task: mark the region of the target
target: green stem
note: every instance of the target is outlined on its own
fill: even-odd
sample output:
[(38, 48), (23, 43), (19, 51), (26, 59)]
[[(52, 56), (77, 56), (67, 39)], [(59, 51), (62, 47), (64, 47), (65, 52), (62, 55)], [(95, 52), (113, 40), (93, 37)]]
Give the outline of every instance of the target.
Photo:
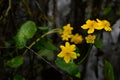
[[(27, 47), (31, 48), (34, 44), (40, 40), (40, 38), (37, 38), (33, 43), (32, 42), (30, 46)], [(26, 49), (23, 54), (24, 55), (27, 53), (28, 49)]]
[(77, 63), (79, 64), (83, 63), (83, 62), (88, 56), (91, 50), (93, 45), (91, 43), (90, 46), (86, 54), (83, 59), (79, 62)]
[[(31, 43), (32, 44), (28, 46), (29, 49), (37, 42), (42, 38), (43, 38), (48, 35), (54, 33), (58, 32), (59, 30), (59, 28), (55, 29), (54, 29), (50, 31), (49, 31), (41, 36), (42, 37), (37, 38), (35, 41)], [(26, 49), (23, 54), (24, 55), (27, 53), (28, 49)]]
[(42, 35), (41, 38), (45, 37), (47, 35), (58, 32), (60, 29), (58, 28), (56, 29), (54, 29)]

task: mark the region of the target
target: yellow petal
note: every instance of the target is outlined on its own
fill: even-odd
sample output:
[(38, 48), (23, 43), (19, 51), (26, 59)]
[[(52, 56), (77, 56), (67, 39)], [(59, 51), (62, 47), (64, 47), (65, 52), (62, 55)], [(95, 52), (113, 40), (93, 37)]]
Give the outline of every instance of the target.
[(94, 28), (90, 28), (88, 31), (88, 34), (90, 34), (94, 32)]
[(97, 26), (96, 24), (95, 29), (100, 30), (104, 28), (104, 27), (101, 23), (97, 23)]
[(101, 20), (97, 19), (96, 18), (97, 22), (101, 22)]
[(90, 22), (93, 20), (88, 19), (86, 22), (86, 24), (92, 23)]
[(76, 48), (75, 49), (76, 46), (74, 44), (70, 46), (70, 48), (73, 52)]
[(109, 27), (108, 27), (103, 28), (107, 31), (111, 31), (113, 30)]
[(64, 53), (62, 52), (61, 52), (56, 56), (60, 57), (64, 57)]
[(65, 45), (67, 47), (71, 46), (70, 45), (69, 42), (66, 42)]
[(89, 27), (88, 25), (84, 24), (85, 25), (81, 26), (81, 28), (86, 29), (90, 28)]
[(75, 52), (71, 52), (70, 56), (71, 58), (76, 59), (77, 57), (76, 53)]
[(62, 44), (60, 47), (63, 51), (65, 48)]
[(69, 56), (65, 56), (64, 59), (66, 63), (69, 63), (70, 61), (70, 57)]

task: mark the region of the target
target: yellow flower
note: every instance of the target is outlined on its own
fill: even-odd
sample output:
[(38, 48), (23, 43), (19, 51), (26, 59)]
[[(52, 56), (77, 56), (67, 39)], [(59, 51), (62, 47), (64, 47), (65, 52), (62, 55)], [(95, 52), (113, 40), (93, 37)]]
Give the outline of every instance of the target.
[(85, 37), (86, 42), (88, 43), (92, 43), (93, 44), (96, 37), (95, 35), (87, 35), (89, 36)]
[(98, 28), (95, 28), (99, 30), (104, 29), (107, 31), (112, 31), (112, 29), (110, 27), (110, 23), (106, 20), (101, 20), (97, 19), (98, 24)]
[(70, 45), (70, 43), (68, 42), (66, 42), (64, 47), (62, 44), (60, 47), (62, 51), (56, 56), (60, 57), (64, 57), (65, 62), (68, 63), (69, 63), (71, 58), (76, 59), (77, 57), (77, 55), (74, 51), (76, 50), (76, 46), (74, 45)]
[(86, 29), (88, 29), (88, 34), (89, 34), (93, 33), (95, 28), (98, 26), (96, 21), (92, 20), (88, 20), (85, 22), (87, 23), (82, 26), (81, 27), (81, 28)]
[(64, 29), (63, 33), (66, 32), (64, 33), (68, 32), (66, 33), (71, 34), (73, 29), (70, 25), (71, 24), (67, 24), (67, 25), (63, 27), (63, 31)]
[(68, 41), (70, 37), (71, 39), (72, 35), (65, 33), (61, 35), (63, 42), (64, 40)]
[(73, 36), (72, 35), (71, 42), (74, 42), (76, 44), (81, 43), (83, 40), (82, 35), (79, 35), (78, 33), (76, 34)]
[(63, 27), (63, 31), (62, 29), (58, 32), (61, 34), (62, 40), (64, 40), (68, 41), (70, 37), (71, 39), (72, 35), (72, 32), (73, 28), (69, 25), (71, 24), (67, 24), (67, 25)]

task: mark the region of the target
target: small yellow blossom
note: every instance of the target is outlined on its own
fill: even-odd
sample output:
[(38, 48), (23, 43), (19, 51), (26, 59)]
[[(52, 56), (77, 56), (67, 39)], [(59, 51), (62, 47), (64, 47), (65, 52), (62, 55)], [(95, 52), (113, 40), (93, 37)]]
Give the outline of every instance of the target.
[(66, 33), (71, 34), (73, 29), (70, 24), (67, 24), (67, 25), (63, 27), (63, 31), (64, 29), (63, 33), (66, 32), (64, 33), (68, 32)]
[(94, 44), (94, 39), (95, 41), (96, 37), (95, 35), (89, 35), (85, 37), (85, 39), (87, 43), (91, 43)]
[(88, 29), (88, 34), (89, 34), (93, 33), (96, 27), (98, 26), (96, 21), (92, 20), (88, 20), (85, 22), (87, 23), (80, 27), (84, 29)]
[(60, 47), (62, 51), (56, 56), (60, 57), (64, 57), (65, 62), (68, 63), (70, 62), (71, 58), (74, 59), (78, 58), (77, 57), (77, 55), (74, 51), (76, 50), (76, 47), (73, 43), (71, 46), (69, 42), (66, 42), (64, 47), (62, 44)]
[(70, 37), (71, 39), (72, 35), (72, 32), (73, 28), (69, 25), (71, 24), (67, 24), (67, 25), (63, 27), (63, 31), (62, 28), (59, 32), (59, 35), (60, 33), (63, 41), (65, 40), (68, 41)]
[(81, 43), (83, 40), (82, 35), (79, 35), (78, 33), (74, 35), (71, 37), (71, 42), (74, 42), (76, 44)]
[(112, 31), (112, 29), (110, 27), (110, 23), (106, 20), (101, 20), (97, 19), (98, 24), (98, 28), (95, 29), (102, 30), (100, 29), (105, 29), (105, 31)]
[(61, 35), (63, 41), (66, 41), (64, 40), (68, 41), (70, 37), (71, 39), (72, 35), (65, 33)]

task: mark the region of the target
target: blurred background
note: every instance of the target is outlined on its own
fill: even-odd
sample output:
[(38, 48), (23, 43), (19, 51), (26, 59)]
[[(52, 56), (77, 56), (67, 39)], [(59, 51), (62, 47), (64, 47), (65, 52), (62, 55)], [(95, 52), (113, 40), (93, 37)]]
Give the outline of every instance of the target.
[[(0, 0), (0, 80), (13, 80), (13, 79), (16, 74), (21, 76), (25, 78), (19, 80), (72, 80), (80, 80), (78, 79), (72, 76), (68, 76), (67, 77), (65, 73), (60, 73), (60, 71), (59, 70), (52, 67), (42, 59), (36, 58), (36, 55), (32, 54), (28, 54), (24, 55), (24, 59), (25, 61), (23, 65), (16, 69), (14, 69), (4, 65), (5, 61), (9, 60), (17, 55), (22, 55), (24, 49), (22, 50), (17, 50), (14, 45), (15, 45), (13, 39), (17, 32), (20, 27), (25, 21), (30, 20), (34, 21), (38, 26), (44, 26), (51, 25), (50, 30), (56, 28), (61, 27), (69, 23), (74, 27), (74, 32), (78, 32), (82, 34), (84, 34), (80, 28), (80, 26), (84, 24), (87, 19), (93, 19), (95, 20), (96, 18), (108, 20), (111, 24), (113, 31), (109, 33), (103, 32), (102, 36), (104, 45), (102, 49), (96, 49), (94, 46), (89, 56), (87, 61), (84, 64), (80, 65), (81, 75), (81, 80), (104, 80), (103, 70), (104, 66), (103, 62), (105, 58), (106, 59), (110, 61), (112, 65), (114, 70), (115, 80), (120, 80), (120, 61), (119, 63), (120, 57), (120, 34), (119, 36), (120, 30), (120, 0)], [(60, 45), (60, 40), (58, 35), (54, 33), (54, 35), (49, 36), (57, 46), (58, 42)], [(36, 37), (40, 35), (45, 32), (38, 32), (37, 36)], [(34, 40), (34, 39), (30, 41), (30, 42)], [(87, 46), (86, 49), (88, 48)], [(80, 54), (83, 55), (85, 54)]]

